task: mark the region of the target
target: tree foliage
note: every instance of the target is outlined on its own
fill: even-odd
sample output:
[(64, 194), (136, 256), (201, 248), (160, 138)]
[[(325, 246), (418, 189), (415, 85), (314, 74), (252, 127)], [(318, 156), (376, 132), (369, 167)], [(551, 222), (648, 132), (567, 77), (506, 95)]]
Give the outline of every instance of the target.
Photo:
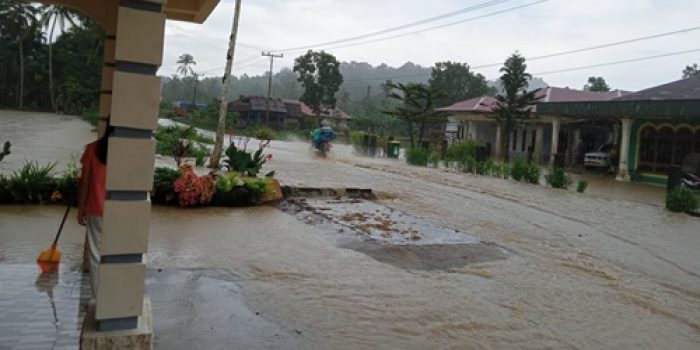
[(611, 87), (608, 85), (603, 77), (589, 77), (588, 79), (588, 83), (582, 88), (586, 91), (597, 92), (607, 92), (611, 90)]
[(293, 70), (298, 74), (298, 80), (302, 85), (304, 89), (301, 100), (311, 108), (318, 116), (325, 109), (333, 109), (336, 105), (336, 93), (343, 82), (343, 77), (339, 70), (340, 64), (334, 56), (323, 51), (315, 52), (310, 50), (304, 55), (296, 58)]
[(408, 83), (410, 84), (395, 83), (389, 83), (387, 86), (392, 90), (388, 96), (399, 103), (392, 110), (384, 112), (406, 123), (410, 143), (411, 147), (422, 146), (424, 137), (429, 128), (434, 125), (445, 121), (445, 117), (442, 113), (435, 111), (435, 103), (438, 98), (442, 97), (442, 93), (431, 87), (422, 84)]
[[(74, 24), (61, 33), (53, 40), (42, 32), (42, 24), (48, 22), (60, 26), (60, 19), (55, 16), (56, 10), (44, 8), (43, 15), (35, 5), (14, 1), (0, 0), (0, 106), (15, 108), (28, 108), (38, 110), (57, 110), (65, 113), (80, 114), (87, 109), (96, 108), (98, 102), (102, 64), (102, 44), (103, 32), (96, 24), (74, 12), (62, 8), (57, 13), (70, 17)], [(54, 91), (51, 99), (52, 86)]]
[(512, 131), (518, 124), (530, 119), (533, 104), (541, 98), (536, 97), (537, 90), (528, 92), (528, 80), (532, 77), (526, 70), (525, 58), (516, 52), (507, 59), (504, 65), (500, 70), (503, 74), (500, 78), (505, 93), (496, 96), (496, 105), (494, 109), (494, 116), (502, 129), (501, 148), (502, 156), (507, 162), (509, 158), (507, 149)]
[(484, 95), (491, 95), (495, 94), (495, 90), (487, 85), (486, 78), (481, 74), (470, 72), (470, 67), (465, 63), (447, 61), (436, 63), (431, 72), (431, 76), (429, 80), (429, 85), (434, 89), (442, 92), (443, 96), (437, 99), (436, 105), (442, 107), (448, 106), (456, 102)]
[(178, 65), (177, 72), (184, 77), (190, 75), (194, 75), (194, 71), (192, 66), (196, 65), (196, 61), (195, 61), (193, 56), (187, 53), (184, 53), (178, 57), (177, 62)]
[(694, 77), (699, 77), (700, 75), (700, 68), (697, 63), (694, 63), (694, 64), (686, 66), (686, 67), (682, 72), (682, 78), (684, 79), (688, 79)]

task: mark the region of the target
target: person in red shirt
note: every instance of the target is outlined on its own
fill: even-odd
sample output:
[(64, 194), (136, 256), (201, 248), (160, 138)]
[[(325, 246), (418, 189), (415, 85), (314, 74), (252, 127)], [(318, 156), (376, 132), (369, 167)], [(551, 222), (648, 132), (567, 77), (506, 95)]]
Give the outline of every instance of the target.
[(97, 268), (100, 261), (100, 243), (102, 228), (102, 219), (106, 194), (105, 185), (107, 157), (108, 143), (108, 136), (113, 129), (109, 126), (104, 135), (98, 140), (87, 145), (80, 161), (82, 165), (81, 177), (79, 195), (77, 220), (80, 225), (86, 226), (86, 232), (89, 257), (89, 269), (93, 295), (96, 295), (97, 279)]

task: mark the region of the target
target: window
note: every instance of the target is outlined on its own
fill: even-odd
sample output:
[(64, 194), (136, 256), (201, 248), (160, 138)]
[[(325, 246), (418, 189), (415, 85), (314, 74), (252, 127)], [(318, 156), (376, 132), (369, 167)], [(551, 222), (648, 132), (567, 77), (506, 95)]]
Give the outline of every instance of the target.
[(680, 127), (675, 130), (667, 125), (660, 128), (649, 125), (641, 128), (639, 141), (638, 170), (646, 172), (662, 173), (666, 173), (671, 165), (675, 165), (680, 166), (685, 156), (693, 151), (700, 152), (700, 130), (696, 130), (695, 133), (688, 127)]

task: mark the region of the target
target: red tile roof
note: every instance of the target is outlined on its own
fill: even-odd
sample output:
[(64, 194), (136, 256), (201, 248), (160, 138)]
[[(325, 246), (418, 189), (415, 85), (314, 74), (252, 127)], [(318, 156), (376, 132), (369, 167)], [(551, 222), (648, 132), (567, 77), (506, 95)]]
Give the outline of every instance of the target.
[[(571, 89), (567, 88), (552, 87), (548, 87), (537, 91), (536, 96), (541, 97), (540, 103), (557, 102), (597, 101), (603, 101), (611, 99), (622, 96), (627, 93), (622, 91), (598, 92), (594, 92)], [(496, 103), (496, 98), (488, 96), (482, 96), (459, 102), (447, 107), (437, 109), (438, 111), (449, 112), (492, 113)]]

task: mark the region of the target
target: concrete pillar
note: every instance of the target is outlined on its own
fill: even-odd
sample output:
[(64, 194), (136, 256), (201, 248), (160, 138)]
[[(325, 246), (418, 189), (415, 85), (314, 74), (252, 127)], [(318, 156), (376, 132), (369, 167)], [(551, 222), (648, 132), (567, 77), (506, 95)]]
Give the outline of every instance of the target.
[(620, 141), (620, 125), (617, 123), (613, 123), (612, 127), (613, 129), (613, 145), (619, 145)]
[(98, 138), (104, 135), (106, 127), (106, 121), (111, 113), (112, 89), (115, 66), (115, 56), (116, 34), (118, 1), (109, 2), (104, 5), (110, 8), (109, 15), (104, 18), (103, 28), (105, 32), (103, 56), (103, 65), (101, 77), (101, 84), (99, 104), (99, 118), (97, 128)]
[[(110, 101), (101, 103), (101, 112), (109, 111), (111, 125), (115, 128), (109, 139), (106, 185), (107, 197), (104, 210), (102, 235), (100, 246), (101, 260), (99, 265), (96, 297), (86, 319), (93, 320), (95, 329), (85, 330), (81, 342), (82, 348), (93, 348), (100, 345), (95, 333), (109, 332), (107, 337), (113, 337), (120, 332), (125, 332), (124, 336), (118, 338), (125, 347), (138, 349), (150, 348), (152, 340), (152, 327), (150, 323), (150, 305), (145, 297), (145, 280), (146, 268), (143, 257), (147, 250), (149, 229), (150, 203), (148, 192), (152, 190), (155, 152), (155, 143), (152, 139), (152, 131), (157, 127), (160, 96), (160, 80), (155, 74), (162, 61), (165, 19), (162, 0), (122, 0), (116, 10), (116, 30), (114, 38), (114, 65), (111, 76), (111, 89)], [(104, 81), (110, 77), (104, 77), (103, 89), (109, 85)], [(105, 51), (112, 50), (106, 46)]]
[(495, 158), (499, 160), (503, 160), (504, 159), (502, 149), (502, 129), (499, 123), (496, 126), (496, 143), (494, 146), (494, 155), (493, 153), (494, 158)]
[(621, 119), (622, 125), (622, 138), (620, 146), (619, 159), (619, 170), (617, 175), (616, 180), (629, 182), (630, 181), (628, 157), (629, 157), (629, 148), (630, 138), (632, 123), (632, 119), (625, 118)]
[(552, 134), (550, 151), (550, 155), (549, 164), (550, 168), (554, 166), (554, 157), (558, 150), (559, 135), (560, 127), (560, 120), (557, 116), (552, 119)]
[(537, 125), (535, 129), (535, 143), (533, 153), (533, 159), (536, 163), (540, 163), (542, 160), (542, 153), (544, 137), (544, 127), (541, 125)]
[(572, 126), (573, 130), (573, 137), (570, 137), (569, 149), (567, 152), (568, 164), (574, 164), (576, 160), (577, 153), (579, 145), (581, 142), (581, 135), (580, 128), (576, 126)]
[(477, 134), (476, 130), (476, 126), (475, 122), (471, 121), (468, 121), (468, 134), (467, 138), (471, 140), (475, 140), (477, 136), (475, 135)]

